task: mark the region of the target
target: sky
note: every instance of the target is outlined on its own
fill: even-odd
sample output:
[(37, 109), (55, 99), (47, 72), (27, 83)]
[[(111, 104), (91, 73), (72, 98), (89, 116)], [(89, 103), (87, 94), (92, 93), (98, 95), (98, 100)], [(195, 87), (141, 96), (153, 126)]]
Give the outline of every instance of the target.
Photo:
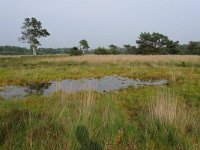
[(25, 18), (30, 17), (34, 17), (42, 22), (42, 26), (48, 30), (51, 36), (40, 40), (43, 47), (50, 47), (54, 48), (63, 47), (69, 47), (78, 46), (80, 40), (85, 39), (89, 42), (89, 45), (93, 48), (100, 46), (106, 46), (113, 44), (120, 46), (127, 44), (135, 45), (135, 42), (138, 38), (141, 32), (159, 32), (166, 35), (173, 40), (179, 40), (182, 44), (187, 43), (190, 41), (200, 41), (200, 0), (0, 0), (0, 45), (12, 45), (26, 47), (29, 45), (21, 43), (17, 40), (21, 33), (21, 27)]

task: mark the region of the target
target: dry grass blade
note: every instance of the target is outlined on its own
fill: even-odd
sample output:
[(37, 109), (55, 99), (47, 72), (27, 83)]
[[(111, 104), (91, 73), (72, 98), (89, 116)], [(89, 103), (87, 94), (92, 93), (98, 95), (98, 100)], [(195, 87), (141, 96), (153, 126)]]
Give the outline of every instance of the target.
[(173, 93), (168, 92), (170, 91), (166, 91), (164, 92), (160, 92), (156, 95), (155, 100), (151, 105), (150, 103), (149, 109), (152, 119), (157, 119), (162, 123), (166, 123), (173, 124), (177, 126), (184, 126), (189, 120), (189, 114), (187, 109), (184, 103), (178, 101), (178, 97)]

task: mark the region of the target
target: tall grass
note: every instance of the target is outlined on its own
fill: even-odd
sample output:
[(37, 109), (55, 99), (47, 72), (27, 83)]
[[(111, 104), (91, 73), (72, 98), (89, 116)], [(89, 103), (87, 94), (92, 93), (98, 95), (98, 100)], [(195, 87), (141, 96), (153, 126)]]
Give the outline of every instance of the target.
[[(131, 89), (127, 90), (129, 91), (123, 90), (117, 93), (100, 94), (90, 91), (85, 91), (77, 93), (65, 93), (61, 91), (53, 94), (49, 97), (29, 96), (26, 100), (5, 102), (4, 100), (0, 102), (1, 109), (0, 122), (0, 149), (79, 149), (85, 145), (89, 148), (94, 145), (99, 148), (108, 149), (197, 149), (199, 144), (198, 137), (199, 130), (198, 117), (193, 115), (193, 111), (186, 107), (183, 101), (171, 91), (164, 91), (162, 90), (156, 94), (147, 108), (146, 107), (148, 103), (144, 103), (152, 97), (143, 95), (141, 90), (137, 89), (142, 93), (133, 94)], [(140, 105), (140, 109), (137, 108), (137, 102), (131, 103), (127, 102), (140, 97), (144, 100)], [(133, 112), (130, 114), (126, 112), (126, 108), (120, 104), (124, 103), (128, 104), (130, 108), (134, 108)], [(122, 99), (127, 99), (126, 101), (122, 101)], [(135, 120), (131, 120), (133, 116)]]
[(179, 122), (184, 122), (186, 119), (187, 111), (186, 113), (185, 106), (181, 103), (178, 104), (178, 100), (177, 95), (176, 97), (174, 93), (170, 93), (169, 91), (165, 92), (160, 92), (156, 95), (154, 103), (151, 104), (149, 108), (150, 113), (152, 118), (158, 119), (161, 123), (165, 122), (171, 124)]
[[(149, 140), (152, 138), (160, 138), (160, 140), (164, 140), (169, 142), (167, 143), (170, 144), (170, 143), (179, 149), (198, 149), (200, 145), (199, 140), (196, 141), (196, 144), (192, 144), (196, 138), (199, 138), (199, 136), (195, 137), (195, 133), (199, 133), (198, 117), (194, 115), (196, 114), (195, 110), (191, 110), (184, 102), (184, 101), (179, 99), (172, 91), (168, 90), (160, 90), (156, 95), (152, 101), (149, 105), (150, 129), (148, 132), (149, 136)], [(156, 134), (154, 133), (159, 132)], [(168, 138), (170, 137), (171, 139)]]
[[(0, 123), (0, 138), (2, 141), (0, 147), (4, 149), (51, 149), (78, 149), (84, 146), (85, 142), (79, 141), (80, 135), (82, 139), (86, 138), (92, 143), (98, 147), (105, 148), (112, 147), (116, 147), (116, 143), (121, 143), (124, 139), (126, 144), (127, 142), (119, 132), (123, 129), (127, 128), (126, 125), (128, 122), (126, 114), (121, 110), (119, 109), (114, 100), (104, 99), (99, 99), (100, 95), (90, 91), (89, 92), (85, 91), (78, 94), (74, 93), (68, 94), (61, 92), (56, 93), (47, 99), (42, 102), (44, 103), (37, 108), (35, 104), (39, 104), (41, 102), (36, 102), (31, 100), (21, 101), (23, 107), (19, 108), (17, 106), (14, 110), (10, 110), (9, 113), (5, 113), (1, 118)], [(36, 107), (33, 109), (30, 105), (34, 105)], [(83, 131), (86, 132), (85, 135), (81, 135)], [(17, 140), (20, 136), (20, 141)]]

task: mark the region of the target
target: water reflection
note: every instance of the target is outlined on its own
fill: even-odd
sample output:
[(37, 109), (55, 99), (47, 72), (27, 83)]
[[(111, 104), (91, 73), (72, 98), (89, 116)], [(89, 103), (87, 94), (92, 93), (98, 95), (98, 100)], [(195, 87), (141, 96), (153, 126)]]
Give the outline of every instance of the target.
[(44, 82), (40, 83), (33, 83), (29, 85), (27, 85), (27, 89), (24, 91), (28, 94), (32, 94), (34, 93), (37, 94), (43, 94), (45, 90), (49, 88), (51, 85), (51, 83), (47, 83)]
[(159, 85), (168, 84), (167, 80), (159, 80), (155, 81), (149, 80), (148, 81), (136, 80), (125, 77), (114, 75), (110, 75), (112, 76), (106, 76), (98, 79), (94, 78), (84, 78), (77, 80), (68, 80), (56, 81), (45, 83), (46, 82), (38, 83), (33, 83), (29, 85), (25, 86), (10, 86), (0, 87), (3, 88), (3, 91), (0, 91), (2, 97), (3, 97), (7, 99), (14, 97), (24, 97), (27, 95), (35, 93), (36, 94), (41, 94), (45, 96), (47, 96), (50, 94), (59, 90), (61, 90), (65, 92), (76, 92), (84, 90), (93, 90), (99, 92), (105, 92), (115, 90), (124, 89), (130, 87), (135, 87), (135, 88), (147, 85)]

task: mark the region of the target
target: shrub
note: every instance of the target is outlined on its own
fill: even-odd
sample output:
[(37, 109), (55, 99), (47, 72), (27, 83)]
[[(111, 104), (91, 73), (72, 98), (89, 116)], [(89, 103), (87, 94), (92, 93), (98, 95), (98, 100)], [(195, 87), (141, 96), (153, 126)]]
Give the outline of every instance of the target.
[(108, 49), (101, 47), (97, 47), (99, 48), (95, 49), (94, 53), (97, 55), (106, 55), (110, 54), (109, 50)]
[(78, 47), (74, 47), (70, 49), (69, 52), (70, 57), (71, 56), (75, 56), (82, 55), (82, 51), (77, 48)]

